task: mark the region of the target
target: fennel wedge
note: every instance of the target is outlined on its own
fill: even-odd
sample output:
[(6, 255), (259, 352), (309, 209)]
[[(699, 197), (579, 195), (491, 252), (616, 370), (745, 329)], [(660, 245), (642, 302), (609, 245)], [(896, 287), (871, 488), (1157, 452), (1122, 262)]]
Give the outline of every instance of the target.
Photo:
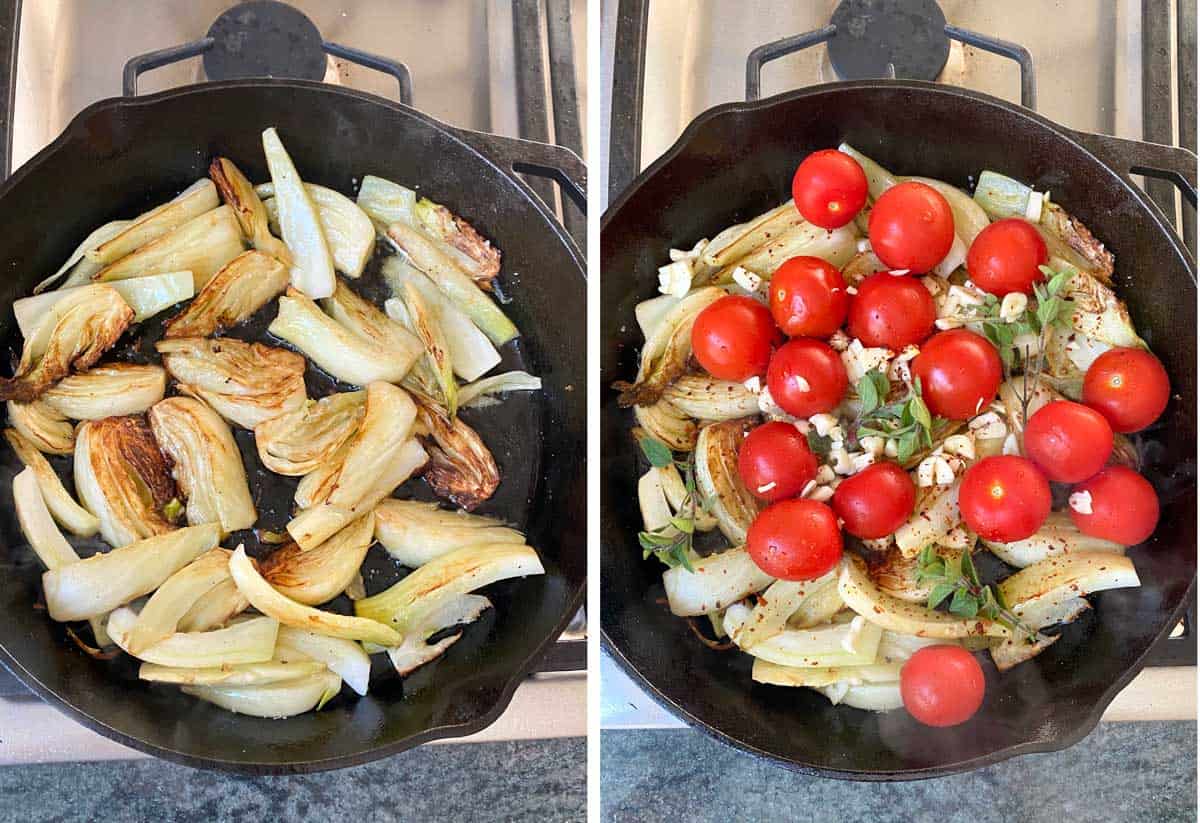
[(301, 408), (285, 412), (258, 424), (254, 429), (256, 446), (260, 459), (266, 467), (277, 474), (299, 476), (308, 474), (329, 461), (358, 429), (365, 413), (366, 391), (332, 393), (316, 401), (309, 401)]
[[(361, 275), (375, 248), (376, 236), (374, 227), (369, 217), (351, 200), (335, 190), (307, 182), (305, 188), (318, 212), (318, 217), (336, 269), (347, 277), (356, 278)], [(279, 205), (274, 196), (275, 188), (273, 182), (257, 186), (255, 190), (264, 199), (263, 203), (273, 228), (279, 226)]]
[(97, 533), (100, 525), (97, 517), (77, 503), (67, 490), (49, 462), (36, 447), (15, 429), (4, 429), (4, 436), (19, 458), (33, 473), (36, 478), (42, 497), (53, 519), (73, 534), (82, 537), (89, 537)]
[(89, 618), (105, 614), (160, 587), (170, 576), (201, 555), (216, 547), (220, 532), (214, 523), (180, 529), (140, 541), (49, 570), (43, 576), (43, 586), (48, 612), (52, 619), (62, 622)]
[(88, 369), (115, 343), (133, 320), (134, 312), (114, 288), (104, 285), (94, 285), (74, 291), (51, 306), (45, 319), (38, 323), (32, 335), (25, 340), (20, 360), (13, 378), (0, 380), (0, 400), (33, 401), (72, 371)]
[(101, 282), (128, 279), (179, 271), (188, 271), (192, 273), (195, 288), (201, 288), (227, 263), (241, 253), (244, 249), (240, 227), (232, 210), (227, 206), (221, 206), (194, 218), (102, 269), (93, 276), (93, 280)]
[(119, 547), (141, 539), (163, 534), (174, 529), (180, 496), (169, 467), (144, 417), (126, 416), (87, 421), (79, 426), (74, 457), (74, 481), (81, 504), (98, 518), (100, 534), (111, 546)]
[(291, 266), (292, 256), (286, 244), (270, 233), (268, 213), (253, 186), (236, 165), (229, 158), (218, 157), (210, 164), (209, 175), (226, 204), (232, 208), (244, 235), (248, 238), (255, 249), (270, 256), (286, 266)]
[(403, 640), (402, 635), (383, 623), (360, 616), (354, 617), (317, 610), (288, 598), (270, 585), (254, 567), (241, 545), (230, 558), (229, 569), (239, 589), (256, 609), (283, 624), (349, 640), (367, 641), (383, 645), (397, 645)]
[(292, 255), (291, 282), (294, 287), (313, 299), (325, 298), (334, 292), (335, 278), (333, 261), (324, 234), (317, 209), (276, 131), (273, 127), (262, 132), (262, 144), (278, 201), (279, 221), (282, 237)]
[(435, 503), (412, 500), (386, 499), (375, 508), (374, 536), (393, 558), (405, 566), (418, 567), (458, 549), (475, 544), (525, 544), (524, 534), (492, 518), (442, 509)]
[(444, 409), (423, 401), (418, 403), (419, 435), (429, 456), (429, 462), (423, 473), (424, 478), (437, 495), (452, 502), (469, 512), (491, 497), (500, 483), (500, 473), (493, 456), (476, 431), (460, 418), (451, 418)]
[(166, 372), (160, 366), (116, 362), (94, 366), (88, 370), (67, 376), (44, 394), (42, 400), (67, 418), (75, 420), (97, 420), (107, 417), (141, 414), (163, 398), (166, 390)]
[(289, 273), (286, 265), (278, 259), (261, 251), (251, 250), (237, 256), (218, 271), (203, 287), (188, 306), (168, 322), (164, 334), (166, 338), (211, 336), (245, 320), (285, 290), (289, 280)]
[(219, 523), (223, 534), (251, 527), (258, 516), (251, 497), (240, 453), (228, 426), (215, 411), (201, 401), (184, 397), (172, 397), (158, 403), (150, 410), (149, 419), (159, 446), (174, 462), (173, 474), (186, 500), (187, 521), (192, 524)]
[(328, 602), (344, 591), (358, 572), (373, 541), (374, 515), (369, 512), (317, 546), (303, 550), (294, 541), (277, 548), (260, 562), (260, 571), (266, 581), (283, 595), (303, 604), (316, 605)]
[(285, 349), (228, 338), (215, 339), (190, 337), (161, 340), (156, 345), (166, 369), (176, 381), (180, 392), (204, 401), (231, 424), (251, 430), (262, 423), (284, 414), (302, 409), (308, 399), (304, 379), (306, 363), (303, 357)]
[(117, 261), (182, 225), (218, 207), (219, 203), (216, 189), (211, 180), (201, 179), (190, 186), (172, 200), (140, 216), (113, 237), (86, 252), (86, 257), (95, 264), (108, 265)]
[(279, 298), (279, 312), (267, 331), (290, 343), (334, 378), (351, 385), (363, 386), (376, 381), (400, 382), (423, 351), (420, 342), (404, 329), (380, 312), (387, 325), (378, 326), (361, 322), (350, 328), (326, 314), (308, 296), (290, 286), (285, 296)]

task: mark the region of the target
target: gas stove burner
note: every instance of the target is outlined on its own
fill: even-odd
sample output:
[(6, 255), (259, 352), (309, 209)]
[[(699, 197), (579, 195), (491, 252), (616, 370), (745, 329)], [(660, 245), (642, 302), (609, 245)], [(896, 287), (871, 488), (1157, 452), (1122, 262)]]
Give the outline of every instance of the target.
[(219, 16), (206, 34), (215, 42), (203, 55), (203, 70), (210, 81), (258, 77), (277, 77), (321, 80), (325, 77), (327, 62), (320, 31), (304, 14), (287, 4), (273, 0), (254, 0), (236, 5)]
[(935, 0), (842, 0), (832, 14), (831, 24), (836, 27), (836, 35), (827, 43), (828, 55), (833, 68), (839, 78), (849, 80), (891, 77), (932, 81), (940, 74), (949, 56), (950, 40), (945, 31), (946, 18)]

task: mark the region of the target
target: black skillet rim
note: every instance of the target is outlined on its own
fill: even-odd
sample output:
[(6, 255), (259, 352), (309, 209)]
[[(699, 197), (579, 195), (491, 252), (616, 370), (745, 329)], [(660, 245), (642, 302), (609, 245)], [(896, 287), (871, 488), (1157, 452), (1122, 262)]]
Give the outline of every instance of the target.
[[(106, 724), (75, 707), (31, 674), (0, 643), (0, 663), (41, 699), (85, 727), (130, 748), (183, 765), (253, 775), (311, 773), (359, 765), (399, 753), (434, 740), (463, 737), (475, 734), (490, 726), (507, 709), (516, 690), (565, 629), (584, 602), (587, 586), (586, 576), (571, 596), (564, 614), (546, 638), (519, 664), (505, 684), (492, 708), (470, 721), (428, 728), (422, 732), (351, 755), (283, 764), (202, 757), (144, 742)], [(354, 99), (387, 107), (419, 120), (445, 134), (513, 181), (542, 217), (546, 225), (562, 243), (578, 266), (580, 281), (586, 293), (586, 277), (579, 247), (531, 188), (511, 170), (501, 167), (478, 146), (462, 136), (470, 131), (446, 124), (412, 107), (365, 92), (313, 81), (290, 79), (255, 78), (193, 84), (149, 95), (109, 98), (95, 102), (76, 114), (61, 134), (0, 184), (0, 198), (4, 197), (17, 183), (52, 159), (68, 143), (79, 136), (84, 122), (98, 112), (129, 107), (153, 106), (160, 101), (197, 94), (219, 93), (223, 89), (244, 87), (302, 88)]]
[[(1074, 745), (1091, 733), (1114, 698), (1144, 667), (1148, 656), (1183, 617), (1197, 580), (1194, 573), (1177, 608), (1147, 648), (1104, 692), (1081, 723), (1048, 741), (1026, 741), (966, 760), (921, 769), (882, 771), (820, 768), (784, 757), (750, 744), (719, 729), (675, 703), (638, 671), (600, 627), (601, 645), (623, 672), (662, 708), (721, 743), (800, 773), (842, 780), (885, 782), (927, 779), (969, 771), (998, 763), (1019, 755), (1060, 751)], [(1082, 143), (1074, 132), (1035, 112), (981, 92), (924, 81), (879, 79), (818, 84), (755, 101), (722, 104), (708, 109), (692, 120), (671, 147), (639, 174), (601, 216), (601, 235), (615, 214), (636, 195), (641, 186), (678, 155), (708, 122), (726, 115), (770, 109), (777, 103), (788, 102), (840, 89), (900, 89), (970, 98), (980, 103), (996, 106), (1023, 117), (1051, 130), (1086, 153), (1118, 179), (1152, 219), (1156, 229), (1167, 234), (1173, 247), (1188, 265), (1194, 281), (1197, 267), (1188, 249), (1149, 198), (1126, 174), (1114, 169)]]

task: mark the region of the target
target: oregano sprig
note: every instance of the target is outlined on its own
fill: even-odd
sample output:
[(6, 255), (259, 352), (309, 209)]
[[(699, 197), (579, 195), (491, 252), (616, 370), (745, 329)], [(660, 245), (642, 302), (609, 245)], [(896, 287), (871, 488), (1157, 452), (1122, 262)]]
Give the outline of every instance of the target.
[(862, 406), (855, 431), (858, 440), (866, 436), (877, 436), (886, 439), (895, 439), (897, 444), (897, 457), (903, 463), (910, 459), (919, 449), (932, 447), (932, 430), (942, 421), (932, 416), (922, 397), (920, 378), (915, 379), (908, 395), (902, 399), (891, 403), (884, 403), (891, 389), (891, 383), (883, 372), (873, 370), (862, 377), (856, 387)]
[(1037, 632), (1022, 623), (1003, 600), (999, 590), (981, 582), (969, 550), (962, 551), (961, 555), (942, 558), (930, 544), (922, 549), (918, 556), (917, 579), (919, 583), (933, 583), (925, 605), (930, 609), (935, 609), (948, 601), (947, 609), (950, 614), (967, 619), (981, 617), (1009, 628), (1014, 634), (1023, 633), (1028, 643), (1036, 642)]
[(656, 530), (639, 532), (638, 539), (643, 551), (643, 560), (653, 555), (670, 567), (681, 565), (689, 571), (693, 571), (690, 560), (693, 550), (693, 541), (696, 528), (695, 523), (698, 511), (708, 512), (711, 504), (698, 493), (695, 478), (695, 454), (690, 452), (685, 460), (676, 460), (670, 448), (655, 438), (646, 436), (639, 439), (639, 445), (650, 464), (659, 469), (674, 465), (682, 471), (685, 490), (685, 496), (678, 510), (666, 526)]

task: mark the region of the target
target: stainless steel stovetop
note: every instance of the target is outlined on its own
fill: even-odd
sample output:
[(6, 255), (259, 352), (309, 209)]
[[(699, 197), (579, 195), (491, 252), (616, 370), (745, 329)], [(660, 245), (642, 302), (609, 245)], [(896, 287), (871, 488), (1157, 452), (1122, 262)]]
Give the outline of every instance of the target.
[[(309, 18), (325, 41), (406, 64), (411, 77), (412, 105), (452, 125), (510, 136), (560, 143), (582, 155), (586, 100), (586, 0), (405, 0), (294, 0), (289, 4)], [(97, 100), (122, 95), (123, 68), (132, 57), (200, 40), (220, 14), (240, 4), (227, 0), (0, 0), (0, 49), (15, 40), (10, 118), (0, 97), (0, 150), (11, 139), (11, 169), (17, 168), (58, 136), (78, 111)], [(467, 741), (586, 735), (585, 625), (581, 613), (535, 675), (519, 688), (509, 708), (495, 724)], [(91, 732), (35, 698), (0, 666), (0, 764), (131, 758), (145, 756)], [(321, 80), (400, 100), (397, 78), (339, 57), (329, 56)], [(143, 73), (136, 83), (138, 93), (149, 93), (206, 80), (201, 58), (194, 57)], [(4, 55), (0, 53), (0, 95), (5, 91)], [(571, 209), (565, 220), (579, 226), (579, 215)]]

